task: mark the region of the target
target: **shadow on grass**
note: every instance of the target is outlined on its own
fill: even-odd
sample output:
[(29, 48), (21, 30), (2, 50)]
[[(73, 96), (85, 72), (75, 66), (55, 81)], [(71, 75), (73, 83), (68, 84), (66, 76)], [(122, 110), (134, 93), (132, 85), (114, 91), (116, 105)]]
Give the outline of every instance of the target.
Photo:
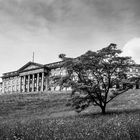
[(109, 116), (116, 115), (129, 114), (127, 115), (132, 114), (140, 114), (140, 108), (136, 108), (138, 109), (118, 109), (112, 110), (108, 109), (106, 112), (106, 114), (103, 114), (99, 111), (92, 113), (87, 113), (83, 114), (81, 113), (80, 115), (80, 112), (78, 116), (82, 118), (85, 117), (90, 117), (95, 118), (96, 116), (96, 118), (100, 116)]

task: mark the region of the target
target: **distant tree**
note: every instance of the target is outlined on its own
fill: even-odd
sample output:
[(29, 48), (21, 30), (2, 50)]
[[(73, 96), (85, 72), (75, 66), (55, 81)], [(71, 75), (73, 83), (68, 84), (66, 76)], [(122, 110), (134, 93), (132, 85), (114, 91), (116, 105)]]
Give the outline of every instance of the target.
[(64, 59), (66, 55), (64, 54), (60, 54), (58, 57), (62, 59)]
[(60, 85), (64, 87), (64, 86), (71, 87), (72, 91), (71, 102), (72, 107), (78, 112), (79, 112), (85, 109), (91, 105), (95, 105), (100, 107), (104, 115), (106, 112), (106, 105), (116, 97), (131, 88), (131, 83), (127, 77), (127, 72), (129, 68), (133, 63), (133, 62), (130, 57), (126, 57), (120, 56), (121, 52), (121, 50), (116, 48), (116, 44), (111, 44), (107, 47), (102, 49), (97, 51), (98, 52), (89, 51), (79, 57), (75, 58), (67, 58), (65, 54), (60, 54), (59, 57), (64, 61), (63, 68), (64, 66), (67, 70), (67, 75), (62, 77), (60, 76), (55, 77), (55, 82), (59, 82)]

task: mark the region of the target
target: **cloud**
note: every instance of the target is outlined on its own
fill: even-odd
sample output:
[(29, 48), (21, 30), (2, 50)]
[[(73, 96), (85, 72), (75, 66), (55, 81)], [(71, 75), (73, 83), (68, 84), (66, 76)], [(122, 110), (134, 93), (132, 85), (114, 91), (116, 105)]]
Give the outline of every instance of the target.
[(125, 45), (123, 48), (123, 55), (127, 56), (131, 56), (133, 60), (137, 63), (140, 63), (140, 38), (134, 38), (130, 40), (129, 40)]
[(131, 0), (117, 0), (0, 0), (0, 25), (8, 22), (7, 27), (4, 27), (9, 29), (11, 23), (16, 27), (16, 25), (30, 32), (40, 32), (40, 30), (47, 30), (46, 34), (49, 34), (65, 40), (76, 41), (87, 41), (91, 40), (95, 41), (100, 39), (97, 39), (104, 36), (105, 34), (105, 38), (110, 38), (114, 43), (121, 44), (140, 33), (139, 27), (140, 21), (139, 7), (140, 3), (138, 0), (131, 1)]
[(87, 33), (88, 31), (89, 35), (95, 33), (96, 29), (101, 30), (102, 28), (102, 31), (108, 33), (108, 31), (114, 33), (118, 32), (124, 28), (129, 24), (128, 26), (132, 25), (131, 19), (135, 18), (133, 17), (140, 15), (134, 12), (138, 13), (138, 10), (134, 10), (138, 2), (137, 1), (136, 5), (134, 1), (133, 3), (129, 0), (123, 0), (124, 2), (123, 4), (121, 0), (116, 1), (114, 0), (60, 0), (7, 0), (1, 0), (0, 3), (0, 8), (4, 16), (4, 14), (8, 16), (12, 17), (13, 22), (29, 28), (31, 27), (35, 27), (36, 29), (41, 27), (42, 29), (42, 26), (54, 30), (58, 29), (62, 29), (65, 33), (67, 33), (71, 35), (71, 30), (73, 30), (73, 33), (78, 34), (81, 36), (81, 34), (86, 34), (87, 37)]
[[(140, 35), (140, 9), (139, 11), (140, 4), (140, 0), (73, 0), (0, 0), (0, 47), (1, 45), (0, 54), (0, 62), (3, 66), (0, 73), (8, 71), (14, 69), (27, 62), (33, 51), (37, 52), (36, 53), (37, 59), (39, 63), (46, 63), (56, 61), (57, 56), (61, 53), (65, 53), (69, 56), (74, 57), (80, 55), (88, 50), (98, 50), (99, 48), (108, 46), (111, 42), (119, 45), (117, 46), (124, 46), (125, 42), (128, 42), (123, 49), (126, 55), (130, 55), (136, 57), (139, 61), (139, 46), (134, 44), (140, 44), (140, 43), (135, 40), (136, 43), (130, 43), (134, 41), (130, 39)], [(135, 49), (131, 46), (135, 46)]]

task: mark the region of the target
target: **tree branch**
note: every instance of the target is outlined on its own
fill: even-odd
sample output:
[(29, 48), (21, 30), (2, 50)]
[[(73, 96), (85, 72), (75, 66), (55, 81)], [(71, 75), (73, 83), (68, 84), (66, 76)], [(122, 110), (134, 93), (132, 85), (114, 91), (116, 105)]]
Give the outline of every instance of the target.
[(127, 89), (121, 92), (117, 95), (109, 99), (106, 103), (108, 103), (116, 97), (129, 90), (131, 88), (127, 88)]

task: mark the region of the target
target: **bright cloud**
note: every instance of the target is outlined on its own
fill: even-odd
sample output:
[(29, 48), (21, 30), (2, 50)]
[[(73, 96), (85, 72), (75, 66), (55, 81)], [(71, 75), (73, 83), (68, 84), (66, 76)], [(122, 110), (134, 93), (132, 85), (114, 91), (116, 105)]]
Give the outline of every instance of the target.
[(137, 63), (140, 63), (140, 38), (134, 38), (132, 39), (126, 43), (123, 49), (123, 55), (127, 56), (131, 56), (133, 60)]

